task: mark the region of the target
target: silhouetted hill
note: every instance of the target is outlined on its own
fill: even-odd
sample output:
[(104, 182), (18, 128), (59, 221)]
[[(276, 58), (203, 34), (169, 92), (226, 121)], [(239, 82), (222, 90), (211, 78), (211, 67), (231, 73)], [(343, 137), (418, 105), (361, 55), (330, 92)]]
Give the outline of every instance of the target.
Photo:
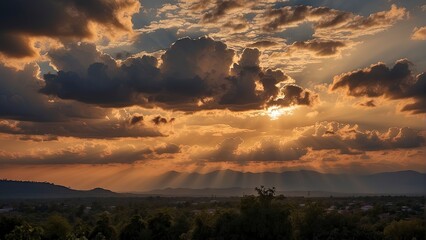
[(387, 172), (367, 175), (347, 174), (326, 174), (307, 170), (282, 172), (282, 173), (269, 172), (257, 173), (223, 170), (203, 174), (199, 173), (190, 173), (168, 172), (159, 177), (152, 182), (151, 189), (177, 188), (190, 189), (228, 189), (232, 188), (245, 189), (252, 189), (257, 186), (275, 186), (277, 190), (287, 192), (300, 192), (312, 191), (332, 193), (356, 194), (407, 194), (426, 195), (426, 174), (412, 171)]
[(100, 188), (96, 188), (91, 190), (85, 191), (76, 190), (72, 189), (62, 186), (44, 182), (15, 181), (9, 180), (0, 180), (0, 198), (67, 198), (90, 197), (116, 197), (120, 194), (104, 189)]
[(166, 173), (150, 181), (152, 190), (141, 195), (117, 193), (100, 188), (85, 191), (77, 190), (49, 183), (4, 180), (0, 180), (0, 198), (74, 198), (97, 197), (138, 197), (150, 195), (177, 196), (241, 196), (245, 194), (254, 194), (254, 188), (263, 185), (269, 187), (275, 186), (278, 194), (283, 194), (287, 196), (307, 196), (309, 191), (310, 196), (331, 196), (374, 195), (426, 195), (426, 174), (413, 171), (388, 172), (368, 175), (344, 174), (325, 174), (313, 171), (291, 171), (279, 173), (270, 172), (256, 173), (225, 170), (206, 173), (183, 173), (174, 171)]

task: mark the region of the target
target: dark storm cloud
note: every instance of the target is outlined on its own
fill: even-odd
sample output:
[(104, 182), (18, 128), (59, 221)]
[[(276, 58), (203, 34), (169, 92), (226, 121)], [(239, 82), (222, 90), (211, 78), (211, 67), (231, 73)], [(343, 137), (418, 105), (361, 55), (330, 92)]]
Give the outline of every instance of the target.
[(139, 7), (139, 2), (135, 0), (92, 0), (88, 1), (82, 0), (39, 0), (35, 1), (21, 0), (4, 0), (0, 2), (0, 53), (10, 57), (20, 58), (35, 55), (35, 51), (29, 40), (30, 37), (48, 37), (58, 39), (75, 38), (79, 39), (92, 37), (94, 33), (89, 24), (96, 23), (113, 30), (129, 30), (129, 21), (126, 21), (122, 15), (123, 11), (129, 10), (134, 13)]
[(133, 126), (129, 122), (135, 122), (135, 119), (131, 120), (124, 119), (120, 120), (112, 119), (105, 119), (110, 112), (108, 110), (74, 101), (66, 101), (59, 99), (51, 100), (46, 96), (37, 92), (43, 83), (35, 77), (39, 69), (36, 65), (29, 64), (22, 70), (17, 70), (0, 65), (0, 119), (10, 119), (8, 120), (0, 120), (0, 132), (9, 134), (20, 135), (23, 140), (46, 140), (46, 135), (54, 137), (58, 136), (86, 138), (153, 137), (159, 137), (163, 136), (158, 130), (151, 128), (139, 126)]
[(44, 122), (59, 121), (65, 121), (71, 118), (91, 119), (104, 117), (105, 111), (101, 109), (92, 107), (76, 102), (64, 102), (60, 101), (50, 102), (48, 97), (37, 93), (42, 83), (40, 80), (35, 77), (40, 68), (34, 64), (27, 64), (23, 70), (17, 70), (4, 66), (0, 64), (0, 118), (15, 119), (15, 120)]
[[(68, 46), (71, 51), (56, 50), (53, 54), (49, 54), (53, 64), (61, 69), (57, 74), (48, 74), (44, 75), (45, 83), (40, 92), (49, 95), (56, 96), (63, 99), (72, 99), (105, 107), (115, 107), (137, 105), (145, 107), (157, 107), (191, 112), (206, 109), (219, 109), (228, 108), (232, 110), (245, 110), (260, 109), (273, 104), (282, 106), (299, 105), (312, 105), (317, 95), (296, 85), (283, 84), (289, 77), (279, 70), (262, 69), (259, 65), (260, 52), (256, 49), (245, 49), (239, 62), (230, 67), (233, 61), (234, 52), (221, 42), (204, 37), (197, 39), (184, 38), (177, 41), (161, 56), (162, 63), (159, 67), (156, 58), (148, 56), (127, 59), (120, 66), (110, 57), (85, 44)], [(262, 85), (263, 90), (256, 89), (256, 84)], [(78, 61), (83, 55), (86, 60)], [(92, 59), (95, 63), (90, 63), (87, 59)], [(283, 86), (277, 88), (278, 83)]]
[(381, 132), (374, 130), (369, 130), (361, 131), (355, 126), (346, 125), (335, 122), (322, 122), (312, 126), (303, 128), (296, 139), (284, 142), (269, 140), (263, 140), (253, 147), (247, 148), (242, 148), (243, 139), (239, 138), (234, 138), (226, 139), (213, 150), (206, 151), (200, 154), (193, 156), (193, 159), (203, 160), (215, 162), (233, 162), (243, 164), (250, 162), (273, 162), (297, 160), (306, 155), (309, 151), (330, 150), (338, 150), (340, 154), (349, 155), (356, 155), (363, 154), (367, 151), (382, 151), (400, 149), (412, 149), (424, 146), (425, 139), (420, 131), (409, 128), (390, 128), (385, 132)]
[(293, 43), (290, 47), (290, 53), (295, 50), (305, 50), (313, 52), (315, 55), (320, 56), (327, 56), (334, 55), (338, 54), (340, 50), (346, 46), (345, 42), (339, 41), (327, 40), (311, 39), (313, 40), (303, 41), (297, 41)]
[(152, 137), (163, 137), (164, 135), (154, 128), (151, 128), (137, 124), (131, 124), (132, 120), (135, 121), (133, 117), (131, 120), (109, 120), (105, 119), (89, 120), (74, 119), (73, 121), (61, 122), (49, 122), (45, 123), (41, 122), (18, 122), (3, 120), (0, 124), (0, 132), (17, 135), (29, 135), (37, 137), (48, 135), (53, 136), (70, 137), (94, 139), (100, 138), (104, 139), (129, 138)]
[(0, 164), (15, 165), (42, 165), (47, 164), (51, 165), (58, 164), (129, 164), (141, 161), (155, 160), (167, 157), (171, 157), (180, 152), (180, 147), (174, 144), (167, 144), (162, 146), (154, 147), (137, 148), (133, 146), (128, 146), (112, 147), (105, 144), (95, 144), (90, 142), (60, 149), (43, 154), (28, 155), (10, 154), (0, 154)]
[(405, 105), (401, 110), (417, 114), (426, 112), (426, 73), (415, 76), (412, 68), (413, 64), (405, 59), (397, 60), (392, 68), (387, 67), (384, 63), (378, 63), (370, 66), (370, 67), (342, 74), (334, 77), (333, 84), (329, 87), (333, 91), (340, 89), (344, 89), (347, 95), (357, 97), (371, 97), (369, 98), (383, 97), (394, 100), (397, 99), (409, 99), (415, 102)]

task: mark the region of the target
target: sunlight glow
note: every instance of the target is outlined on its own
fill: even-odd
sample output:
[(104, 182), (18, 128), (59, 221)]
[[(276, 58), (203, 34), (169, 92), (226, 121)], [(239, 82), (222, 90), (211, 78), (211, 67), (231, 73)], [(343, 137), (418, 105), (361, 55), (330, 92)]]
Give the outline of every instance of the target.
[(270, 117), (271, 120), (276, 120), (283, 115), (292, 115), (297, 106), (284, 107), (276, 106), (271, 106), (266, 110), (266, 114)]

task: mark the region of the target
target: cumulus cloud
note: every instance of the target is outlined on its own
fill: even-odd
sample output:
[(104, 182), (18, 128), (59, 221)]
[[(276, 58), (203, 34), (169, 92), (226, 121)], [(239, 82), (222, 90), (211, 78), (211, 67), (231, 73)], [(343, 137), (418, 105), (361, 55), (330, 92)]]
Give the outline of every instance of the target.
[[(267, 106), (279, 106), (286, 107), (294, 105), (305, 105), (310, 106), (314, 104), (318, 96), (312, 92), (294, 84), (285, 83), (291, 78), (279, 70), (263, 69), (259, 66), (260, 51), (256, 49), (245, 49), (240, 59), (239, 63), (234, 63), (232, 70), (232, 74), (230, 78), (231, 86), (221, 99), (220, 104), (225, 105), (232, 110), (256, 109)], [(256, 87), (259, 85), (261, 86), (261, 91)]]
[(23, 70), (18, 70), (7, 67), (0, 64), (0, 118), (4, 118), (28, 121), (64, 121), (70, 118), (77, 118), (86, 119), (101, 118), (105, 115), (105, 111), (101, 109), (91, 107), (84, 104), (74, 102), (72, 103), (60, 101), (49, 101), (48, 97), (37, 93), (42, 83), (36, 76), (40, 70), (36, 64), (29, 64), (25, 66)]
[(347, 95), (357, 97), (368, 97), (372, 98), (383, 97), (390, 99), (408, 99), (414, 101), (414, 103), (406, 104), (402, 109), (402, 111), (407, 111), (415, 114), (424, 113), (426, 112), (426, 74), (423, 73), (416, 76), (412, 69), (413, 64), (405, 59), (397, 60), (392, 68), (387, 67), (384, 63), (379, 63), (371, 65), (370, 67), (342, 74), (334, 77), (333, 83), (330, 85), (331, 92), (339, 89), (344, 89)]
[(62, 148), (52, 151), (48, 151), (40, 150), (34, 153), (26, 154), (19, 153), (14, 154), (0, 151), (0, 164), (15, 165), (43, 165), (50, 164), (48, 165), (63, 164), (67, 165), (74, 164), (131, 164), (140, 161), (144, 161), (161, 159), (165, 157), (170, 157), (180, 152), (180, 146), (173, 144), (169, 144), (152, 147), (144, 147), (138, 148), (132, 145), (127, 145), (116, 147), (105, 144), (100, 144), (89, 142)]
[[(312, 105), (317, 95), (294, 84), (290, 85), (284, 83), (290, 78), (280, 70), (264, 69), (260, 67), (260, 52), (256, 49), (245, 49), (238, 63), (234, 63), (231, 67), (235, 53), (223, 43), (206, 37), (196, 39), (185, 38), (177, 41), (161, 56), (161, 66), (156, 58), (150, 56), (146, 56), (127, 59), (120, 65), (107, 55), (101, 53), (86, 44), (74, 45), (70, 48), (80, 47), (79, 51), (58, 50), (51, 54), (52, 64), (59, 67), (60, 71), (55, 74), (48, 74), (44, 76), (45, 84), (39, 92), (49, 95), (56, 96), (63, 99), (72, 99), (87, 103), (108, 107), (139, 105), (145, 107), (158, 107), (186, 111), (197, 111), (205, 109), (219, 109), (244, 110), (261, 109), (270, 105), (288, 106), (293, 105)], [(96, 61), (91, 64), (87, 61), (77, 61), (82, 55)], [(90, 53), (83, 54), (86, 51)]]
[(19, 58), (33, 56), (37, 53), (31, 43), (31, 38), (38, 37), (47, 37), (60, 40), (75, 39), (85, 39), (92, 38), (96, 33), (96, 26), (100, 26), (113, 32), (124, 30), (124, 31), (131, 30), (131, 15), (137, 12), (140, 6), (139, 1), (133, 0), (96, 0), (90, 1), (68, 0), (41, 0), (37, 1), (15, 0), (6, 0), (0, 2), (0, 53), (10, 57)]
[(414, 40), (426, 40), (426, 26), (422, 26), (424, 27), (418, 27), (414, 28), (413, 32), (411, 36), (411, 39)]

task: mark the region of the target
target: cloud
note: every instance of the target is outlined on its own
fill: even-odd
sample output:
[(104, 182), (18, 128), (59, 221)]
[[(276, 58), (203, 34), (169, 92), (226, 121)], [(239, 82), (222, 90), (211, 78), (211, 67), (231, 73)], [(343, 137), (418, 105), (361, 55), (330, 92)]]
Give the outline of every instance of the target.
[(375, 130), (360, 130), (357, 125), (352, 125), (335, 122), (319, 122), (314, 125), (300, 128), (294, 128), (295, 137), (289, 140), (281, 139), (265, 139), (261, 140), (250, 147), (243, 147), (244, 140), (239, 137), (230, 138), (226, 139), (211, 150), (206, 150), (192, 156), (193, 160), (201, 160), (213, 162), (232, 162), (240, 164), (246, 164), (250, 162), (274, 162), (300, 160), (311, 151), (336, 150), (339, 154), (348, 155), (361, 155), (368, 151), (383, 151), (399, 149), (413, 149), (424, 146), (425, 140), (421, 131), (409, 128), (390, 128), (386, 131), (382, 132)]
[(141, 123), (144, 119), (145, 118), (141, 115), (135, 115), (131, 117), (130, 122), (131, 125), (136, 125), (134, 124)]
[(414, 28), (413, 32), (411, 36), (411, 39), (414, 40), (426, 40), (426, 26), (422, 26), (424, 27), (418, 27)]
[(64, 121), (70, 118), (77, 118), (86, 119), (101, 118), (105, 116), (105, 111), (101, 109), (88, 106), (77, 102), (49, 101), (48, 97), (38, 93), (42, 82), (36, 77), (40, 70), (36, 64), (26, 64), (23, 70), (18, 70), (0, 65), (0, 118), (15, 119), (15, 120), (44, 122), (55, 121)]
[[(263, 69), (259, 66), (260, 51), (256, 49), (245, 49), (238, 63), (234, 63), (232, 70), (232, 74), (230, 78), (231, 86), (221, 99), (219, 104), (226, 105), (228, 109), (235, 110), (242, 110), (257, 109), (268, 106), (277, 106), (286, 107), (294, 105), (305, 105), (309, 106), (313, 105), (318, 97), (315, 93), (304, 89), (294, 84), (285, 83), (291, 78), (279, 70)], [(257, 87), (261, 85), (260, 90)]]
[(398, 99), (413, 100), (414, 103), (407, 104), (400, 110), (410, 112), (414, 114), (425, 113), (426, 111), (426, 74), (424, 73), (415, 76), (412, 68), (413, 64), (405, 59), (397, 60), (393, 67), (389, 68), (383, 63), (374, 64), (367, 68), (354, 71), (335, 76), (333, 82), (330, 87), (330, 91), (334, 91), (340, 89), (344, 89), (347, 95), (357, 97), (368, 97), (373, 98), (382, 97), (393, 100)]
[(205, 22), (215, 22), (220, 18), (227, 14), (230, 10), (237, 9), (242, 7), (241, 1), (235, 0), (218, 0), (215, 5), (214, 9), (213, 9), (209, 12), (203, 15), (202, 21)]
[(159, 125), (164, 124), (171, 123), (175, 121), (175, 118), (169, 118), (171, 119), (167, 120), (168, 119), (160, 116), (157, 116), (153, 118), (152, 121), (155, 125)]
[[(206, 37), (196, 39), (184, 38), (177, 41), (161, 56), (161, 66), (156, 58), (149, 56), (130, 58), (119, 64), (109, 56), (101, 53), (94, 48), (87, 44), (73, 45), (67, 49), (56, 50), (53, 54), (49, 54), (53, 64), (62, 70), (55, 74), (48, 74), (44, 76), (45, 84), (39, 92), (52, 96), (56, 96), (63, 99), (71, 99), (104, 107), (119, 107), (137, 105), (144, 107), (158, 107), (189, 112), (211, 109), (251, 110), (264, 108), (270, 105), (288, 106), (293, 105), (312, 105), (317, 95), (294, 84), (289, 85), (284, 82), (290, 78), (280, 70), (264, 69), (260, 67), (260, 52), (256, 49), (245, 49), (238, 63), (234, 63), (231, 67), (235, 53), (223, 43)], [(97, 60), (92, 63), (88, 61), (78, 61), (83, 55), (87, 59)]]
[(374, 100), (368, 100), (368, 101), (360, 103), (359, 104), (360, 106), (367, 107), (376, 107), (376, 104)]
[(164, 29), (166, 28), (162, 28), (149, 32), (141, 32), (136, 36), (132, 46), (137, 49), (138, 52), (142, 51), (153, 52), (169, 48), (171, 44), (175, 42), (179, 38), (177, 34), (179, 28)]
[(30, 57), (36, 55), (36, 51), (32, 45), (31, 38), (38, 37), (47, 37), (60, 40), (73, 40), (93, 38), (96, 33), (96, 27), (99, 26), (112, 32), (131, 30), (131, 15), (137, 12), (140, 6), (139, 1), (133, 0), (96, 0), (90, 1), (68, 0), (41, 0), (37, 1), (15, 0), (6, 0), (0, 2), (0, 53), (12, 58)]
[(279, 44), (273, 41), (263, 40), (262, 41), (258, 41), (248, 45), (249, 48), (268, 48), (273, 46), (277, 46), (275, 45)]
[(106, 144), (101, 144), (89, 142), (49, 151), (39, 150), (33, 153), (26, 154), (18, 153), (14, 154), (0, 151), (0, 164), (5, 165), (51, 165), (62, 164), (66, 165), (77, 164), (131, 164), (140, 161), (158, 160), (166, 157), (170, 158), (172, 155), (180, 152), (180, 148), (178, 145), (172, 144), (161, 145), (156, 147), (148, 147), (138, 148), (132, 145), (126, 145), (117, 147)]
[[(340, 150), (341, 154), (361, 153), (365, 151), (375, 151), (395, 149), (414, 148), (420, 147), (424, 145), (425, 139), (420, 131), (406, 127), (402, 128), (390, 128), (385, 132), (380, 132), (376, 130), (360, 130), (358, 125), (351, 125), (334, 122), (321, 122), (312, 126), (300, 129), (300, 137), (288, 144), (314, 149), (312, 150), (328, 150), (333, 149)], [(299, 131), (297, 128), (295, 131)]]
[(275, 162), (297, 160), (308, 152), (304, 149), (288, 147), (284, 145), (265, 141), (256, 146), (246, 150), (240, 150), (239, 148), (243, 141), (241, 138), (237, 137), (226, 139), (222, 142), (213, 150), (202, 153), (193, 157), (194, 159), (212, 162), (230, 162), (244, 165), (250, 162)]
[(30, 135), (37, 137), (48, 135), (53, 136), (70, 137), (94, 139), (100, 138), (103, 139), (131, 138), (152, 137), (164, 137), (164, 135), (156, 129), (145, 126), (142, 124), (136, 124), (137, 117), (133, 116), (130, 120), (117, 120), (99, 119), (91, 120), (73, 119), (73, 121), (57, 122), (30, 122), (3, 120), (0, 124), (0, 132), (16, 135)]
[(294, 51), (301, 50), (310, 51), (314, 53), (315, 55), (320, 57), (325, 56), (327, 56), (338, 55), (342, 48), (346, 47), (346, 44), (344, 42), (340, 41), (327, 40), (311, 39), (313, 40), (301, 41), (297, 41), (292, 44), (289, 48), (289, 52), (291, 55)]
[(264, 32), (279, 31), (300, 25), (305, 22), (312, 22), (315, 30), (315, 36), (320, 37), (329, 38), (330, 36), (343, 37), (346, 32), (346, 39), (352, 35), (354, 37), (374, 33), (382, 30), (390, 26), (397, 21), (403, 19), (408, 15), (405, 8), (399, 8), (395, 5), (392, 5), (390, 10), (381, 12), (374, 13), (366, 17), (361, 16), (351, 13), (325, 7), (315, 7), (303, 5), (296, 6), (287, 6), (276, 9), (270, 9), (258, 19), (263, 26)]

